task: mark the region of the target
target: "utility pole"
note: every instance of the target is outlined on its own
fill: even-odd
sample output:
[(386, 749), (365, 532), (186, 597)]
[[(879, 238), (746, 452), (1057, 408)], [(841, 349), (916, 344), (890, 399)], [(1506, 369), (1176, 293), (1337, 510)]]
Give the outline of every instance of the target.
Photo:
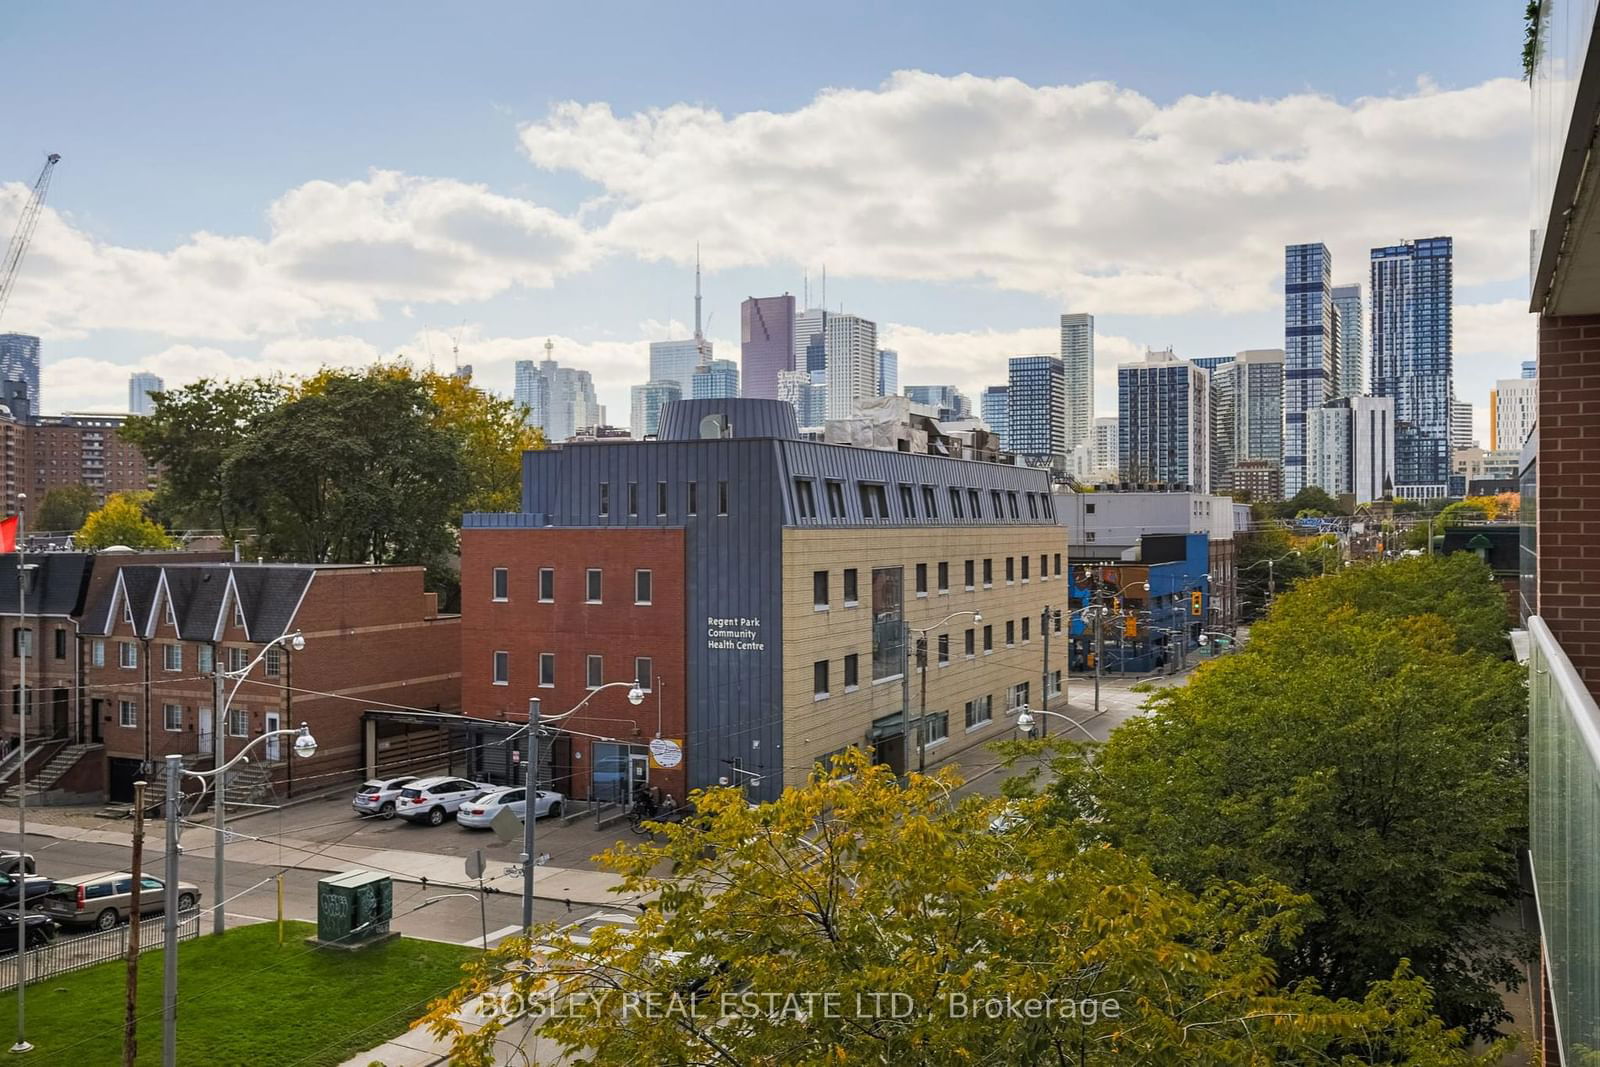
[[(214, 835), (214, 918), (213, 931), (215, 935), (223, 935), (225, 926), (225, 911), (223, 903), (226, 899), (225, 874), (226, 812), (226, 773), (218, 776), (215, 792), (213, 819)], [(226, 713), (224, 697), (224, 680), (221, 663), (217, 659), (222, 649), (213, 646), (213, 724), (212, 735), (214, 768), (225, 764)]]
[(541, 713), (541, 699), (530, 697), (528, 714), (529, 750), (525, 771), (525, 803), (522, 865), (523, 878), (522, 923), (525, 932), (533, 926), (534, 880), (536, 857), (537, 767), (539, 760), (539, 737)]
[(181, 784), (182, 758), (178, 753), (165, 756), (165, 802), (166, 840), (163, 914), (164, 926), (163, 1067), (176, 1067), (177, 959), (179, 917), (176, 900), (179, 877), (179, 808)]
[(905, 747), (910, 735), (910, 715), (909, 680), (911, 629), (908, 621), (902, 617), (902, 660), (901, 683), (902, 709), (902, 765), (908, 762), (908, 753)]
[(917, 734), (919, 754), (919, 773), (925, 772), (925, 750), (926, 692), (927, 634), (918, 634), (916, 654), (919, 671), (919, 716), (917, 726)]
[(130, 871), (132, 879), (131, 900), (128, 927), (127, 967), (123, 1037), (123, 1067), (134, 1067), (137, 1054), (137, 1039), (136, 1035), (138, 962), (141, 945), (140, 925), (142, 858), (145, 814), (144, 809), (146, 782), (141, 780), (134, 783), (134, 815), (135, 823), (132, 845)]
[[(1050, 628), (1051, 612), (1047, 604), (1042, 610), (1041, 617), (1041, 632), (1043, 640), (1043, 659), (1041, 684), (1041, 707), (1047, 711), (1049, 707), (1050, 685), (1049, 654)], [(1041, 720), (1040, 727), (1040, 734), (1041, 738), (1047, 735), (1046, 724)]]

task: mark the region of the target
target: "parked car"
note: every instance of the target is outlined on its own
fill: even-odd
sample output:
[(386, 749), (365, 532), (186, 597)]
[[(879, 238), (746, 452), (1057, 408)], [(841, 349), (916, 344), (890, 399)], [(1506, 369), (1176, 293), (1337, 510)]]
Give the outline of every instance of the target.
[(25, 889), (26, 900), (31, 905), (37, 902), (51, 890), (53, 883), (50, 878), (36, 875), (26, 875), (20, 880), (12, 874), (0, 874), (0, 909), (9, 906), (14, 909), (17, 903), (19, 890)]
[(32, 854), (22, 853), (12, 850), (0, 850), (0, 873), (9, 874), (15, 874), (19, 867), (24, 867), (27, 874), (37, 874), (35, 859)]
[[(102, 872), (95, 874), (55, 881), (43, 901), (43, 912), (65, 925), (92, 925), (100, 929), (111, 929), (128, 918), (132, 908), (132, 876), (126, 872)], [(147, 875), (141, 877), (140, 914), (163, 911), (166, 900), (166, 890), (163, 880)], [(198, 906), (201, 896), (199, 888), (191, 883), (179, 882), (176, 900), (179, 912), (191, 911)]]
[[(456, 819), (461, 826), (476, 829), (488, 829), (501, 809), (508, 808), (520, 819), (525, 818), (526, 804), (526, 790), (522, 787), (496, 789), (463, 804), (457, 812)], [(562, 793), (539, 789), (535, 807), (535, 818), (560, 814), (565, 797)]]
[(434, 826), (441, 825), (447, 817), (456, 813), (462, 804), (497, 788), (492, 785), (472, 782), (466, 779), (452, 776), (443, 776), (417, 780), (403, 788), (396, 803), (396, 814), (412, 822), (425, 822)]
[(363, 784), (353, 798), (352, 805), (357, 814), (365, 816), (377, 815), (389, 820), (394, 817), (397, 800), (403, 787), (418, 780), (416, 775), (405, 775), (387, 779), (372, 779)]
[[(26, 945), (30, 948), (36, 948), (53, 941), (57, 935), (59, 927), (55, 920), (46, 915), (35, 913), (30, 913), (25, 916), (25, 927), (27, 931)], [(14, 912), (0, 913), (0, 956), (14, 953), (18, 950), (17, 925), (17, 917)]]

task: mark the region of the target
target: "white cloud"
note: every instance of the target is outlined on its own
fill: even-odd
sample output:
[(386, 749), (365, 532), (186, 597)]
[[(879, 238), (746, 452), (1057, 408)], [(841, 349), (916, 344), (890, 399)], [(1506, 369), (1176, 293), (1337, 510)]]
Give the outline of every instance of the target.
[(601, 245), (643, 257), (678, 259), (699, 239), (727, 266), (828, 262), (835, 275), (926, 280), (985, 280), (1101, 313), (1150, 314), (1262, 310), (1277, 302), (1284, 244), (1317, 239), (1331, 244), (1341, 277), (1364, 278), (1369, 247), (1438, 232), (1457, 237), (1457, 277), (1464, 283), (1512, 278), (1523, 271), (1528, 144), (1525, 86), (1508, 78), (1453, 92), (1422, 84), (1413, 95), (1342, 102), (1309, 93), (1258, 101), (1220, 95), (1183, 98), (1166, 107), (1107, 83), (1037, 87), (1013, 79), (900, 72), (876, 90), (828, 91), (797, 111), (733, 115), (684, 104), (619, 117), (606, 103), (567, 103), (522, 128), (523, 147), (540, 167), (578, 172), (602, 188), (591, 207)]

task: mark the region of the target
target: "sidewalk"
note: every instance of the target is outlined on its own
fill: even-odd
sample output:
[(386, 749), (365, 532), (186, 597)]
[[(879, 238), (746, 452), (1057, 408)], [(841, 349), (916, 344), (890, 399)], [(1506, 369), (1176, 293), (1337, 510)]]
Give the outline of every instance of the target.
[[(290, 837), (253, 839), (247, 822), (243, 831), (229, 830), (228, 862), (336, 873), (361, 868), (387, 873), (401, 881), (450, 888), (476, 888), (476, 883), (467, 879), (461, 857), (309, 841)], [(635, 902), (635, 898), (612, 893), (621, 878), (608, 872), (541, 866), (536, 877), (537, 899), (612, 908)], [(130, 835), (123, 831), (81, 827), (71, 824), (29, 820), (29, 834), (63, 840), (130, 846)], [(209, 857), (213, 850), (213, 832), (208, 828), (188, 828), (180, 834), (180, 849), (189, 858)], [(484, 880), (489, 891), (520, 894), (523, 880), (503, 867)], [(147, 856), (161, 854), (161, 823), (148, 824), (146, 839)], [(18, 831), (15, 818), (0, 819), (0, 834)]]

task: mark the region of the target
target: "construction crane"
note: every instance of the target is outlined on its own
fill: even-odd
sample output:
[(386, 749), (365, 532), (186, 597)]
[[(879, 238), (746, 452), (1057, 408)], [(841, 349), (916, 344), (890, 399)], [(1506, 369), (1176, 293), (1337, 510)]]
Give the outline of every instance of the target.
[(0, 317), (2, 317), (16, 279), (21, 261), (27, 249), (42, 209), (54, 168), (61, 158), (58, 153), (50, 153), (28, 199), (24, 204), (17, 227), (12, 236), (4, 261), (0, 263)]

